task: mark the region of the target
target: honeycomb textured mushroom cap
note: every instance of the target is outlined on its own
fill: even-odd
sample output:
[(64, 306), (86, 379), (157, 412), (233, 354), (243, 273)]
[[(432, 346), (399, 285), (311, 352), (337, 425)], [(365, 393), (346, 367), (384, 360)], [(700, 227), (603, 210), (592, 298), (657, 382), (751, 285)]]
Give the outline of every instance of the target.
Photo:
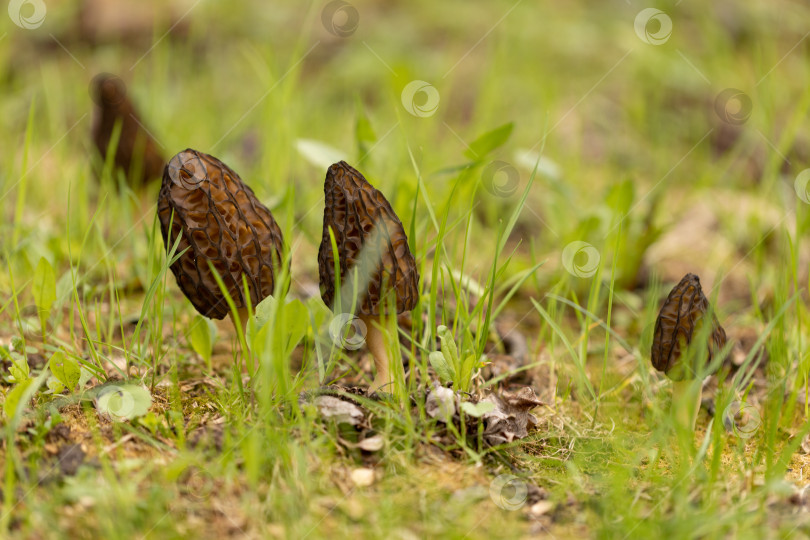
[[(335, 268), (329, 230), (331, 226), (335, 238), (339, 257), (340, 283), (345, 283), (348, 271), (363, 263), (360, 251), (367, 247), (373, 251), (363, 251), (363, 260), (370, 261), (365, 268), (359, 268), (360, 279), (367, 279), (368, 283), (358, 297), (355, 311), (362, 315), (374, 316), (386, 313), (389, 293), (395, 294), (395, 307), (398, 314), (415, 308), (418, 297), (418, 271), (401, 222), (382, 193), (369, 184), (361, 173), (342, 161), (329, 167), (325, 181), (325, 207), (323, 225), (323, 234), (318, 256), (322, 299), (331, 309), (335, 300)], [(341, 299), (341, 307), (346, 310), (351, 304), (351, 297)]]
[(182, 233), (177, 253), (187, 250), (171, 267), (180, 288), (201, 315), (222, 320), (229, 312), (229, 307), (209, 265), (209, 261), (222, 279), (226, 289), (238, 308), (247, 307), (242, 280), (243, 275), (247, 280), (251, 304), (255, 306), (274, 291), (275, 271), (280, 265), (283, 242), (281, 230), (268, 209), (258, 201), (253, 192), (232, 169), (214, 157), (188, 148), (174, 156), (165, 168), (158, 203), (158, 213), (164, 240), (168, 250)]
[[(659, 313), (655, 326), (651, 357), (652, 364), (654, 368), (667, 374), (670, 379), (677, 380), (690, 379), (696, 377), (696, 370), (690, 366), (681, 365), (682, 345), (689, 344), (708, 311), (709, 303), (702, 290), (698, 276), (688, 273), (670, 292)], [(714, 355), (726, 345), (726, 333), (713, 313), (712, 318), (712, 329), (709, 341), (708, 363)]]
[(97, 105), (92, 132), (93, 141), (102, 159), (107, 153), (117, 121), (121, 123), (121, 129), (114, 157), (115, 166), (121, 169), (129, 176), (132, 171), (133, 159), (142, 159), (140, 175), (128, 179), (131, 184), (142, 185), (161, 176), (165, 162), (156, 142), (144, 127), (144, 123), (126, 94), (126, 86), (120, 78), (114, 75), (103, 73), (93, 78), (90, 90), (92, 99)]

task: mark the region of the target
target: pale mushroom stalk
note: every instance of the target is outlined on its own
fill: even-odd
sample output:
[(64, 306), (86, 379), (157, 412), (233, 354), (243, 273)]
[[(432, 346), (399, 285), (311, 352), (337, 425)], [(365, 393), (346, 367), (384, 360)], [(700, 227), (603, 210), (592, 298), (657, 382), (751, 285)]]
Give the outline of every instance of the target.
[(702, 382), (696, 379), (687, 379), (685, 380), (672, 382), (673, 394), (673, 404), (675, 407), (675, 420), (681, 426), (689, 430), (694, 430), (702, 399)]
[[(240, 347), (244, 347), (247, 343), (247, 329), (250, 313), (245, 306), (229, 312), (228, 316), (233, 324), (237, 339)], [(242, 354), (242, 364), (241, 369), (243, 374), (252, 375), (256, 370), (255, 361), (250, 361), (254, 357), (248, 354)], [(239, 330), (241, 327), (241, 337), (240, 339)], [(238, 321), (236, 316), (238, 314)], [(249, 361), (251, 365), (248, 365)]]
[(388, 339), (384, 329), (384, 318), (377, 316), (369, 316), (361, 315), (360, 318), (366, 326), (366, 334), (365, 341), (368, 348), (374, 359), (376, 370), (376, 375), (368, 390), (369, 394), (373, 394), (379, 390), (390, 392), (392, 390), (395, 380), (394, 372), (399, 366), (393, 365), (388, 353)]
[(247, 334), (247, 326), (250, 314), (248, 309), (245, 307), (235, 309), (238, 316), (238, 322), (233, 312), (229, 312), (229, 316), (234, 326), (234, 328), (241, 327), (242, 331), (242, 335), (246, 338)]

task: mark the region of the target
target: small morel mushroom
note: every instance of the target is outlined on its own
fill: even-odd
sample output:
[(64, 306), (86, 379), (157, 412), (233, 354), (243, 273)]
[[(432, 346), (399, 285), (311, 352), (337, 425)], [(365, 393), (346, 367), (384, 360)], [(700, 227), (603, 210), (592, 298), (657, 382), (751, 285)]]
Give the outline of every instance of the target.
[[(665, 373), (673, 382), (673, 405), (676, 409), (676, 416), (683, 425), (693, 430), (701, 400), (701, 381), (695, 379), (703, 374), (707, 366), (711, 364), (713, 356), (719, 353), (726, 343), (726, 335), (716, 316), (712, 314), (711, 329), (705, 366), (687, 363), (686, 349), (698, 333), (709, 310), (709, 303), (702, 290), (698, 276), (689, 273), (674, 287), (663, 304), (656, 322), (651, 353), (651, 361), (654, 368)], [(701, 355), (694, 354), (694, 360), (700, 359)]]
[[(156, 142), (144, 126), (133, 104), (126, 95), (126, 87), (119, 77), (105, 73), (94, 76), (90, 90), (92, 99), (97, 105), (92, 134), (93, 141), (103, 160), (109, 150), (114, 152), (114, 164), (117, 169), (122, 169), (132, 187), (140, 187), (153, 180), (160, 178), (165, 162)], [(117, 146), (111, 150), (109, 147), (115, 127), (120, 121), (121, 127)]]
[[(418, 271), (401, 222), (382, 193), (369, 184), (360, 172), (342, 161), (329, 167), (325, 181), (325, 205), (322, 240), (318, 256), (321, 294), (325, 304), (334, 310), (338, 304), (343, 311), (354, 305), (356, 314), (367, 327), (366, 342), (375, 362), (377, 374), (369, 389), (369, 395), (394, 382), (394, 376), (390, 369), (386, 338), (382, 329), (386, 315), (395, 321), (396, 315), (414, 309), (418, 299)], [(336, 241), (341, 289), (336, 292), (335, 265), (330, 229)]]
[(171, 249), (178, 236), (182, 235), (177, 252), (185, 252), (171, 267), (180, 288), (201, 315), (221, 320), (231, 311), (210, 267), (218, 273), (235, 305), (243, 330), (248, 318), (248, 300), (244, 295), (243, 276), (247, 282), (251, 305), (255, 307), (261, 300), (273, 293), (277, 270), (281, 260), (283, 247), (282, 232), (270, 212), (255, 196), (253, 192), (232, 169), (214, 157), (188, 148), (174, 156), (165, 168), (158, 203), (158, 212), (162, 232), (167, 249)]

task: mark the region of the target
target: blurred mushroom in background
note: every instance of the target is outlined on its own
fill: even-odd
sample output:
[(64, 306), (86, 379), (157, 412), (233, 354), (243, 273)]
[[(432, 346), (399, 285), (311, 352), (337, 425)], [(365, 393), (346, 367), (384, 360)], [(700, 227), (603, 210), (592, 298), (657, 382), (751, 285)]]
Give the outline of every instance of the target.
[[(93, 141), (103, 163), (108, 152), (114, 152), (114, 170), (122, 170), (126, 176), (128, 184), (133, 188), (138, 189), (159, 178), (166, 162), (160, 150), (159, 145), (145, 126), (131, 101), (127, 96), (126, 85), (120, 77), (106, 73), (101, 73), (93, 78), (90, 89), (91, 97), (96, 104), (92, 132)], [(110, 146), (119, 123), (120, 131), (114, 149)]]

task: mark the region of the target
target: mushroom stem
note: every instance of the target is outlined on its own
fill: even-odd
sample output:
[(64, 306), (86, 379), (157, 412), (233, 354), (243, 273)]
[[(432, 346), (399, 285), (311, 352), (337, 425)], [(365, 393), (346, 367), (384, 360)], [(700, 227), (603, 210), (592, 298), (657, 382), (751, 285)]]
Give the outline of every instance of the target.
[[(238, 323), (233, 312), (228, 313), (236, 332), (240, 347), (243, 346), (243, 338), (245, 346), (247, 342), (247, 336), (246, 331), (249, 318), (249, 310), (245, 307), (235, 309), (239, 319)], [(242, 355), (242, 372), (250, 375), (253, 371), (253, 366), (248, 366), (248, 359), (250, 356), (245, 349)], [(242, 338), (239, 337), (239, 330), (240, 326), (242, 331)]]
[(238, 332), (240, 325), (242, 330), (242, 336), (246, 338), (246, 330), (249, 317), (249, 313), (248, 308), (244, 307), (242, 308), (237, 308), (236, 311), (238, 315), (239, 320), (238, 322), (233, 312), (230, 312), (229, 315), (234, 326), (234, 329), (237, 333), (238, 338)]
[(366, 344), (374, 359), (376, 370), (376, 375), (368, 390), (369, 395), (374, 393), (381, 389), (385, 389), (388, 393), (393, 393), (394, 376), (391, 370), (391, 361), (388, 354), (387, 338), (383, 329), (383, 316), (368, 316), (362, 315), (360, 318), (366, 326), (366, 334), (365, 338)]
[(675, 418), (679, 425), (691, 431), (694, 431), (696, 420), (700, 407), (702, 395), (702, 381), (695, 379), (686, 379), (681, 381), (673, 381), (673, 407), (675, 407)]

